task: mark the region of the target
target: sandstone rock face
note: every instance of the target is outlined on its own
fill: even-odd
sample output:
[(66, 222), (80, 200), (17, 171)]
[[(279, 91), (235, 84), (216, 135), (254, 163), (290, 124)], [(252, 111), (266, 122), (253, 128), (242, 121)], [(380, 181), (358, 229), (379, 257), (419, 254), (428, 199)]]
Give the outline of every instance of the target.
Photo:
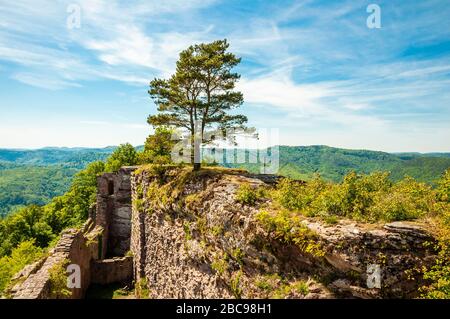
[[(330, 226), (324, 225), (316, 221), (304, 220), (305, 225), (317, 233), (326, 248), (325, 258), (327, 263), (323, 272), (329, 275), (334, 273), (343, 274), (350, 273), (352, 278), (338, 279), (331, 286), (345, 296), (365, 298), (380, 297), (389, 298), (414, 297), (417, 292), (417, 287), (420, 283), (416, 275), (414, 279), (415, 271), (423, 266), (431, 264), (435, 258), (434, 253), (428, 244), (434, 241), (433, 237), (426, 231), (423, 225), (409, 222), (396, 222), (377, 227), (372, 225), (357, 224), (349, 221), (341, 221), (336, 225)], [(376, 289), (367, 289), (367, 283), (370, 265), (380, 267), (380, 287)], [(333, 267), (327, 269), (329, 265)]]
[[(282, 298), (394, 298), (415, 297), (421, 281), (413, 269), (433, 263), (435, 253), (428, 248), (433, 239), (423, 224), (399, 222), (383, 225), (369, 225), (342, 220), (331, 226), (319, 220), (304, 218), (301, 222), (317, 235), (317, 239), (324, 251), (322, 257), (303, 252), (297, 245), (280, 241), (265, 230), (255, 217), (268, 200), (263, 198), (254, 205), (244, 205), (236, 200), (236, 192), (243, 183), (256, 187), (266, 187), (275, 180), (250, 175), (222, 173), (192, 175), (183, 181), (182, 186), (176, 191), (164, 187), (179, 178), (176, 171), (159, 178), (144, 169), (136, 173), (132, 178), (133, 202), (140, 205), (133, 205), (131, 237), (131, 250), (134, 256), (135, 281), (146, 281), (152, 298), (264, 298), (276, 296)], [(379, 284), (371, 282), (373, 268), (379, 271)], [(159, 199), (169, 194), (170, 199), (163, 202)]]

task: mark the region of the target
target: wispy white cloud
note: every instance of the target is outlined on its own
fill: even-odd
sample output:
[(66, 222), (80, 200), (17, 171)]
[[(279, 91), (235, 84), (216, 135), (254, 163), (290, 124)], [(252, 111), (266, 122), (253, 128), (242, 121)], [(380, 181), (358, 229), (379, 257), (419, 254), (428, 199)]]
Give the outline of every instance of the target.
[[(225, 37), (230, 40), (231, 50), (244, 58), (238, 70), (243, 76), (238, 88), (244, 92), (247, 112), (263, 123), (258, 117), (260, 109), (277, 111), (281, 119), (278, 126), (306, 127), (322, 138), (330, 129), (346, 127), (348, 133), (339, 135), (348, 143), (353, 135), (375, 138), (389, 132), (404, 136), (427, 121), (431, 120), (442, 141), (450, 118), (450, 93), (447, 89), (450, 83), (450, 58), (447, 54), (414, 56), (414, 52), (405, 58), (405, 51), (412, 44), (425, 47), (450, 41), (450, 30), (447, 18), (450, 10), (442, 0), (434, 0), (406, 5), (395, 4), (389, 1), (381, 0), (383, 26), (381, 30), (369, 30), (365, 25), (367, 14), (364, 2), (349, 0), (337, 2), (304, 0), (289, 2), (257, 2), (241, 10), (243, 3), (223, 2), (230, 11), (215, 11), (221, 0), (154, 1), (82, 0), (76, 2), (81, 5), (81, 28), (69, 30), (66, 26), (67, 7), (72, 1), (35, 0), (31, 6), (30, 1), (18, 0), (10, 3), (0, 2), (0, 60), (16, 66), (5, 70), (10, 78), (30, 85), (53, 90), (68, 89), (82, 85), (88, 87), (95, 81), (113, 80), (123, 84), (137, 86), (143, 93), (130, 98), (131, 104), (144, 104), (145, 86), (152, 77), (167, 77), (173, 72), (179, 52), (191, 44)], [(128, 128), (144, 129), (142, 124), (134, 125), (131, 120)], [(397, 143), (409, 143), (409, 138), (399, 137)]]
[(16, 80), (25, 84), (27, 84), (35, 87), (47, 89), (51, 90), (55, 90), (62, 89), (70, 87), (81, 87), (81, 85), (74, 82), (65, 81), (60, 79), (56, 79), (42, 75), (40, 76), (36, 74), (32, 73), (14, 73), (11, 77)]

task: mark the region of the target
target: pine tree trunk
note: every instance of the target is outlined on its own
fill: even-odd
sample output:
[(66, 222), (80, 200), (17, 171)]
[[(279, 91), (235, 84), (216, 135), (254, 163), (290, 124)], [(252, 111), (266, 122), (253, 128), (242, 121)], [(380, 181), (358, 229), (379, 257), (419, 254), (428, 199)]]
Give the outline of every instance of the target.
[(201, 166), (200, 157), (200, 145), (199, 141), (196, 141), (194, 136), (192, 134), (191, 139), (191, 164), (193, 165), (193, 169), (196, 171), (200, 170)]

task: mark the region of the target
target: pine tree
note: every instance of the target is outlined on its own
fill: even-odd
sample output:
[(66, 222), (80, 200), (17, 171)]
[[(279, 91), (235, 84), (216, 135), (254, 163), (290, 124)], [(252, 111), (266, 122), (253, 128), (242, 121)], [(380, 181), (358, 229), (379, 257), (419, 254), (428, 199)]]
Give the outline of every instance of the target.
[(227, 40), (219, 40), (211, 43), (194, 45), (181, 52), (176, 67), (176, 72), (168, 79), (155, 79), (151, 81), (149, 93), (158, 108), (158, 114), (149, 116), (148, 123), (154, 126), (168, 126), (188, 131), (190, 140), (190, 160), (196, 171), (200, 168), (200, 146), (209, 144), (219, 137), (233, 141), (235, 140), (235, 134), (227, 134), (231, 131), (246, 130), (247, 116), (230, 114), (230, 111), (241, 106), (243, 102), (243, 93), (234, 90), (240, 75), (231, 71), (242, 60), (226, 50), (230, 47)]

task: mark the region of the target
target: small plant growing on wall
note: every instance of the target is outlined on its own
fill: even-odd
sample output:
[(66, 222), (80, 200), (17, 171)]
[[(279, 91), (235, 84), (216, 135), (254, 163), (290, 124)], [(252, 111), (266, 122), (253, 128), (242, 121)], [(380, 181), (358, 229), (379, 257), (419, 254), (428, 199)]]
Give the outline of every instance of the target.
[(242, 290), (241, 284), (242, 270), (240, 270), (232, 274), (230, 282), (230, 288), (235, 298), (240, 299), (242, 296), (243, 291)]
[(66, 268), (69, 263), (69, 259), (64, 259), (51, 267), (49, 271), (50, 281), (49, 279), (50, 287), (50, 294), (51, 298), (56, 299), (64, 299), (69, 298), (72, 294), (71, 290), (67, 288), (67, 275)]
[(150, 298), (150, 292), (146, 278), (141, 278), (140, 280), (136, 282), (135, 289), (136, 298), (141, 299), (146, 299)]

